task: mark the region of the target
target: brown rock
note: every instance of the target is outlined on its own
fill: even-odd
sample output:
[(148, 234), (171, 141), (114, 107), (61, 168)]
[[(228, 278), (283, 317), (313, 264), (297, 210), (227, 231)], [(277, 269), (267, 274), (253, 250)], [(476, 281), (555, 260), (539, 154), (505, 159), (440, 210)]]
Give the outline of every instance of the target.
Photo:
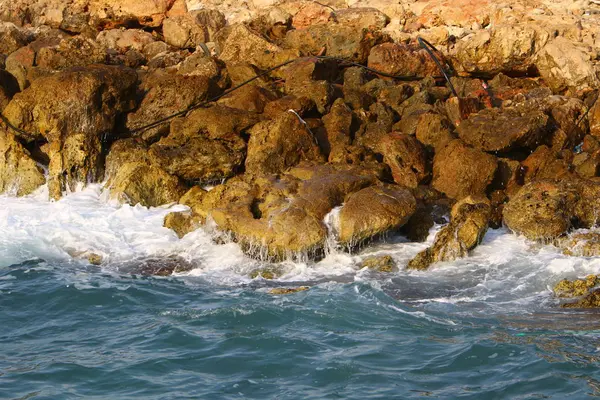
[[(173, 74), (167, 74), (161, 71), (149, 74), (141, 85), (145, 94), (139, 106), (135, 112), (127, 116), (127, 129), (134, 130), (141, 127), (175, 113), (206, 100), (215, 94), (216, 89), (210, 80), (202, 76), (188, 76)], [(135, 137), (140, 137), (149, 142), (154, 142), (169, 132), (169, 124), (165, 123), (156, 127), (133, 133)]]
[(72, 191), (78, 182), (96, 181), (102, 177), (101, 158), (101, 136), (113, 131), (117, 118), (132, 108), (135, 89), (136, 73), (126, 68), (92, 65), (84, 68), (76, 68), (35, 80), (28, 89), (15, 95), (3, 113), (12, 124), (31, 134), (25, 135), (20, 134), (20, 139), (27, 141), (44, 140), (48, 142), (50, 159), (48, 184), (51, 198), (61, 198), (62, 191), (69, 187)]
[(227, 24), (224, 14), (217, 10), (205, 9), (194, 11), (187, 14), (172, 16), (164, 20), (163, 25), (163, 34), (167, 43), (173, 46), (181, 48), (194, 48), (201, 43), (209, 42), (214, 40), (214, 35)]
[(548, 118), (543, 112), (519, 107), (484, 109), (462, 121), (457, 128), (457, 133), (462, 140), (478, 149), (490, 152), (505, 152), (519, 148), (536, 148), (542, 140), (548, 120)]
[(162, 169), (153, 165), (137, 162), (131, 162), (120, 166), (117, 173), (113, 178), (109, 187), (111, 197), (133, 205), (138, 204), (149, 207), (172, 203), (177, 201), (186, 191), (186, 187), (182, 184), (178, 178), (169, 174)]
[(337, 23), (356, 27), (358, 29), (384, 29), (389, 22), (389, 17), (378, 9), (373, 7), (351, 7), (353, 8), (340, 9), (335, 12), (335, 19)]
[[(563, 252), (565, 254), (570, 256), (587, 257), (596, 257), (600, 256), (600, 233), (593, 231), (581, 231), (579, 232), (574, 232), (564, 237), (557, 239), (555, 243)], [(583, 292), (579, 294), (574, 294), (577, 296), (584, 294)], [(596, 283), (594, 279), (592, 287)]]
[(111, 0), (91, 0), (88, 6), (91, 18), (95, 25), (104, 29), (113, 27), (126, 26), (133, 21), (143, 26), (154, 27), (159, 27), (162, 23), (168, 10), (173, 2), (169, 0), (139, 0), (133, 1)]
[(53, 70), (60, 70), (78, 66), (86, 66), (90, 64), (101, 63), (105, 63), (107, 56), (106, 49), (93, 40), (81, 36), (78, 36), (62, 40), (58, 45), (45, 47), (41, 48), (37, 53), (35, 61), (36, 65), (42, 68)]
[(182, 135), (178, 128), (179, 123), (184, 123), (181, 119), (172, 123), (171, 128), (175, 133), (161, 139), (150, 147), (150, 154), (154, 161), (170, 174), (177, 176), (185, 181), (192, 183), (210, 183), (220, 181), (234, 175), (244, 162), (246, 145), (243, 139), (235, 133), (222, 137), (217, 140), (212, 139), (202, 132), (190, 135)]
[(500, 72), (516, 72), (525, 73), (532, 67), (535, 55), (550, 38), (549, 33), (529, 24), (509, 24), (494, 27), (490, 30), (481, 30), (464, 38), (457, 44), (455, 56), (458, 62), (458, 67), (466, 72), (490, 75), (494, 75)]
[(339, 159), (341, 155), (345, 153), (346, 146), (350, 145), (352, 142), (352, 134), (351, 130), (353, 121), (353, 113), (348, 106), (344, 103), (343, 99), (337, 99), (334, 103), (329, 114), (325, 115), (322, 119), (327, 135), (329, 160)]
[(19, 90), (19, 85), (16, 79), (8, 72), (4, 70), (0, 69), (0, 111), (1, 113), (8, 104), (12, 98)]
[(382, 136), (378, 149), (383, 156), (383, 162), (390, 167), (394, 180), (397, 184), (411, 188), (416, 188), (419, 184), (424, 182), (430, 175), (430, 168), (428, 164), (426, 152), (422, 144), (412, 136), (393, 132), (388, 135)]
[(533, 240), (541, 240), (555, 238), (567, 232), (571, 226), (575, 207), (581, 196), (575, 188), (547, 181), (538, 181), (525, 185), (504, 207), (503, 215), (506, 226), (513, 231)]
[(220, 51), (219, 58), (227, 64), (233, 64), (248, 63), (262, 69), (267, 69), (284, 62), (297, 57), (298, 53), (297, 51), (284, 50), (278, 46), (268, 41), (242, 24), (234, 24), (223, 29), (214, 37)]
[(147, 45), (155, 42), (155, 37), (151, 34), (140, 29), (111, 29), (99, 33), (96, 38), (96, 42), (103, 46), (104, 48), (113, 49), (125, 54), (128, 50), (134, 49), (142, 52)]
[(11, 22), (0, 22), (0, 54), (9, 54), (27, 45), (29, 41), (27, 35)]
[(321, 24), (325, 24), (333, 20), (334, 16), (331, 8), (315, 2), (307, 2), (294, 14), (292, 21), (292, 26), (296, 29), (302, 29), (307, 28), (313, 25)]
[(37, 164), (31, 157), (30, 153), (17, 141), (13, 134), (0, 125), (0, 193), (19, 196), (27, 195), (31, 193), (46, 182), (43, 170)]
[(272, 295), (282, 295), (291, 294), (303, 291), (309, 290), (310, 287), (306, 286), (300, 286), (302, 287), (290, 288), (275, 288), (269, 291), (268, 293)]
[(544, 145), (539, 147), (522, 162), (523, 180), (526, 183), (544, 179), (562, 179), (572, 175), (571, 168), (569, 160), (562, 158), (560, 154), (554, 151), (547, 146)]
[(292, 30), (287, 33), (284, 42), (284, 46), (288, 48), (300, 50), (304, 54), (318, 54), (325, 47), (329, 56), (338, 57), (361, 63), (366, 63), (371, 48), (382, 41), (381, 35), (366, 29), (359, 29), (349, 25), (335, 24), (310, 25), (308, 28)]
[(247, 172), (258, 174), (269, 173), (279, 173), (284, 171), (288, 168), (296, 165), (302, 160), (321, 161), (325, 158), (320, 152), (314, 136), (303, 120), (291, 112), (285, 112), (272, 121), (259, 122), (250, 131), (250, 139), (248, 143), (248, 153), (245, 164)]
[(484, 194), (488, 186), (493, 180), (497, 167), (497, 161), (495, 157), (473, 148), (467, 147), (461, 140), (453, 140), (445, 147), (435, 155), (433, 163), (433, 177), (432, 186), (446, 195), (451, 198), (457, 199), (472, 195), (479, 196)]
[(454, 139), (457, 137), (452, 133), (451, 124), (447, 119), (438, 114), (427, 113), (421, 115), (418, 121), (415, 134), (418, 141), (437, 150), (439, 150), (445, 146)]
[(350, 195), (341, 210), (339, 218), (339, 239), (342, 244), (349, 247), (354, 247), (372, 238), (398, 229), (406, 223), (416, 209), (416, 202), (409, 190), (398, 186), (377, 187), (373, 186), (359, 191)]
[(600, 290), (596, 290), (590, 292), (583, 298), (573, 303), (566, 303), (561, 306), (567, 308), (596, 308), (600, 307)]
[(414, 44), (410, 45), (393, 43), (383, 43), (372, 48), (368, 58), (368, 67), (394, 76), (413, 77), (438, 76), (439, 69), (427, 53), (418, 45)]
[(219, 99), (218, 104), (231, 108), (243, 110), (250, 112), (262, 113), (264, 110), (266, 105), (277, 98), (275, 94), (263, 88), (256, 86), (244, 86), (238, 90)]
[(537, 56), (535, 64), (540, 74), (555, 93), (562, 92), (568, 90), (574, 93), (579, 90), (590, 88), (597, 88), (600, 84), (596, 71), (593, 66), (589, 53), (585, 48), (563, 37), (559, 36), (546, 45)]
[(436, 236), (433, 245), (420, 253), (408, 263), (407, 269), (416, 269), (420, 270), (427, 269), (432, 263), (443, 261), (452, 261), (456, 259), (466, 257), (470, 251), (480, 243), (487, 232), (491, 210), (489, 202), (486, 198), (469, 196), (456, 203), (452, 209), (450, 223), (441, 229)]
[(394, 269), (396, 269), (396, 264), (392, 257), (388, 255), (383, 256), (377, 256), (366, 258), (361, 264), (361, 268), (367, 268), (379, 271), (380, 272), (393, 272)]

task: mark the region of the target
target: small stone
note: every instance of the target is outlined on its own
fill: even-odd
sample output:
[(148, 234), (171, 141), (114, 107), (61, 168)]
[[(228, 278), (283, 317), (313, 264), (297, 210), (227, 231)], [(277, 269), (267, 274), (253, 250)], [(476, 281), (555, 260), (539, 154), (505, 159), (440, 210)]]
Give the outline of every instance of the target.
[(361, 264), (361, 268), (367, 268), (376, 270), (380, 272), (392, 272), (396, 267), (395, 262), (391, 256), (386, 255), (384, 256), (380, 256), (370, 257), (364, 260)]
[(300, 286), (302, 287), (290, 288), (275, 288), (269, 291), (268, 293), (272, 295), (285, 295), (308, 290), (310, 288), (307, 286)]

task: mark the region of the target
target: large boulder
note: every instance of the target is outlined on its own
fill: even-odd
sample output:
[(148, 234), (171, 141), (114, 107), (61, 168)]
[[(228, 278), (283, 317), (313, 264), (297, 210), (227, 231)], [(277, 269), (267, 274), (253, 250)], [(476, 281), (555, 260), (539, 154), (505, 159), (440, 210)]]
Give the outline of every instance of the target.
[(17, 140), (13, 134), (0, 125), (0, 193), (15, 195), (20, 196), (27, 195), (31, 193), (46, 182), (43, 170), (31, 156), (29, 152)]
[(12, 124), (25, 131), (18, 133), (20, 139), (28, 142), (41, 141), (48, 141), (48, 154), (50, 159), (48, 184), (51, 198), (61, 198), (63, 191), (68, 188), (73, 190), (78, 182), (98, 181), (102, 176), (102, 140), (112, 134), (117, 119), (133, 107), (137, 77), (134, 71), (119, 67), (93, 65), (83, 68), (75, 68), (35, 80), (28, 89), (15, 95), (4, 111), (5, 116)]
[(411, 188), (415, 188), (425, 180), (430, 177), (430, 168), (424, 146), (413, 136), (393, 132), (382, 137), (379, 143), (378, 152), (383, 155), (383, 162), (390, 167), (394, 180), (397, 184)]
[(133, 23), (149, 27), (160, 27), (166, 15), (173, 4), (173, 0), (139, 0), (133, 1), (111, 0), (90, 0), (88, 7), (90, 15), (94, 25), (105, 29), (113, 27), (127, 26)]
[[(287, 258), (317, 258), (322, 256), (328, 232), (323, 220), (326, 214), (335, 207), (342, 204), (346, 196), (377, 182), (380, 171), (339, 164), (331, 165), (304, 165), (292, 169), (286, 174), (275, 176), (252, 177), (247, 175), (237, 176), (207, 192), (190, 194), (186, 204), (190, 206), (192, 212), (182, 225), (197, 226), (198, 222), (208, 220), (213, 222), (219, 230), (230, 232), (248, 253), (254, 257), (279, 260)], [(180, 233), (185, 233), (188, 227), (184, 226)]]
[(581, 196), (573, 186), (547, 181), (537, 181), (525, 185), (504, 207), (503, 214), (504, 222), (509, 229), (530, 239), (535, 240), (553, 239), (567, 232), (571, 227), (575, 207)]
[(545, 46), (539, 53), (536, 59), (535, 64), (540, 74), (555, 93), (569, 90), (574, 93), (579, 90), (600, 87), (600, 81), (588, 50), (563, 37), (557, 37)]
[(493, 181), (497, 168), (497, 162), (496, 157), (474, 148), (469, 147), (460, 140), (453, 140), (435, 155), (433, 163), (433, 175), (432, 186), (437, 190), (445, 194), (450, 198), (459, 199), (471, 195), (484, 195), (489, 184)]
[(247, 172), (258, 174), (263, 173), (280, 173), (304, 160), (311, 161), (324, 161), (324, 157), (321, 153), (315, 136), (306, 123), (293, 112), (286, 112), (281, 114), (273, 120), (267, 120), (258, 123), (249, 130), (250, 138), (248, 145), (248, 152), (245, 164)]
[(543, 139), (548, 121), (548, 117), (541, 110), (531, 110), (521, 107), (507, 107), (505, 108), (489, 108), (470, 115), (468, 119), (462, 121), (457, 128), (457, 133), (462, 140), (475, 148), (489, 152), (505, 152), (519, 148), (536, 148)]
[[(144, 96), (139, 106), (135, 112), (129, 114), (127, 118), (127, 127), (131, 130), (135, 130), (150, 123), (186, 109), (192, 105), (197, 104), (216, 94), (216, 88), (211, 80), (203, 76), (190, 76), (160, 72), (155, 72), (146, 77), (141, 86), (144, 92)], [(167, 122), (155, 127), (141, 131), (134, 132), (133, 136), (140, 137), (149, 142), (155, 141), (169, 132), (169, 124)]]
[(416, 200), (408, 189), (398, 186), (373, 186), (361, 190), (348, 196), (340, 212), (339, 219), (339, 240), (341, 244), (350, 247), (354, 247), (373, 237), (399, 229), (406, 223), (415, 211), (416, 207)]
[(408, 263), (407, 268), (421, 270), (426, 269), (432, 264), (436, 262), (447, 261), (452, 261), (461, 258), (466, 257), (473, 248), (480, 244), (488, 229), (491, 210), (489, 202), (486, 198), (469, 196), (461, 200), (454, 205), (451, 212), (451, 219), (449, 224), (444, 227), (437, 233), (433, 245), (420, 253)]

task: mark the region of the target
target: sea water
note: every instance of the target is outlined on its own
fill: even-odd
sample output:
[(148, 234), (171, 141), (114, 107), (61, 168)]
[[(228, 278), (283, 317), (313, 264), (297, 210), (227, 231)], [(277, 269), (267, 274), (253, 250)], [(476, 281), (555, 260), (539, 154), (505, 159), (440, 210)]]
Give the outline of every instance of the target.
[[(0, 197), (0, 399), (410, 399), (414, 398), (465, 399), (577, 399), (600, 395), (600, 314), (593, 311), (562, 310), (551, 294), (551, 287), (561, 279), (600, 273), (600, 259), (564, 256), (553, 246), (536, 244), (502, 230), (490, 230), (482, 244), (467, 258), (455, 262), (435, 264), (429, 271), (405, 271), (406, 262), (431, 243), (439, 227), (433, 228), (426, 243), (410, 243), (398, 235), (372, 245), (353, 255), (338, 249), (333, 237), (328, 240), (327, 257), (318, 263), (285, 262), (278, 266), (284, 275), (273, 281), (249, 277), (251, 272), (267, 264), (246, 257), (235, 243), (215, 244), (210, 229), (201, 229), (180, 239), (161, 224), (166, 213), (186, 209), (182, 206), (149, 208), (113, 203), (99, 185), (91, 185), (50, 203), (44, 190), (26, 198)], [(193, 266), (193, 270), (167, 277), (141, 276), (130, 267), (148, 258), (181, 257)], [(360, 268), (361, 260), (374, 255), (391, 255), (400, 269), (395, 273), (381, 273)], [(274, 287), (293, 287), (308, 285), (311, 289), (281, 297), (267, 293)], [(103, 257), (100, 267), (87, 262), (88, 253)], [(325, 219), (331, 225), (335, 220), (335, 211)]]

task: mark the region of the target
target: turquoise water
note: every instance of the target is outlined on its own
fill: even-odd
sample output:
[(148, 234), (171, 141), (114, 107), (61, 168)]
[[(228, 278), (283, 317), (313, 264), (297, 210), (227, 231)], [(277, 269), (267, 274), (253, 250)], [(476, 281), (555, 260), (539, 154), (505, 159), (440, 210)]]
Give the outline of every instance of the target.
[(155, 278), (108, 274), (89, 269), (31, 261), (3, 269), (0, 278), (0, 398), (66, 399), (71, 398), (138, 398), (151, 399), (180, 398), (250, 398), (254, 399), (349, 398), (361, 399), (412, 398), (581, 398), (600, 393), (600, 374), (598, 370), (598, 333), (588, 319), (598, 319), (596, 314), (577, 321), (559, 314), (466, 317), (461, 307), (452, 306), (444, 310), (429, 311), (426, 306), (398, 300), (384, 290), (362, 283), (322, 283), (310, 290), (286, 296), (267, 295), (264, 284), (225, 288), (193, 277)]
[[(567, 258), (551, 247), (538, 247), (503, 231), (490, 231), (482, 245), (466, 260), (436, 266), (432, 271), (383, 274), (358, 269), (359, 262), (369, 254), (390, 253), (400, 265), (427, 244), (409, 244), (396, 237), (353, 256), (335, 252), (319, 263), (284, 263), (284, 276), (276, 282), (248, 278), (248, 271), (260, 264), (243, 256), (235, 244), (218, 245), (210, 242), (208, 234), (200, 232), (180, 240), (159, 224), (168, 209), (147, 209), (111, 204), (103, 200), (99, 190), (93, 188), (52, 204), (38, 199), (0, 199), (0, 399), (6, 399), (406, 399), (438, 398), (443, 399), (577, 399), (600, 395), (600, 313), (558, 310), (547, 288), (562, 278), (600, 271), (600, 263), (597, 259)], [(197, 266), (192, 272), (166, 278), (131, 275), (131, 266), (144, 257), (178, 253)], [(107, 262), (99, 268), (72, 255), (86, 251), (100, 253)], [(267, 293), (273, 287), (307, 285), (309, 290), (279, 297)]]

